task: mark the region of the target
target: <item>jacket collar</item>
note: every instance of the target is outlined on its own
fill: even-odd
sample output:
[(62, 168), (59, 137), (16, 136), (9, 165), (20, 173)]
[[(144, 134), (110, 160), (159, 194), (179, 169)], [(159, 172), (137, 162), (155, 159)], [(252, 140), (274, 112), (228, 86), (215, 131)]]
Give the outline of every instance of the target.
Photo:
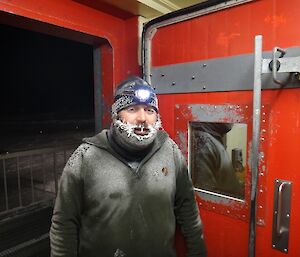
[[(111, 153), (111, 154), (131, 168), (126, 159), (115, 151), (113, 149), (110, 145), (108, 138), (108, 136), (109, 130), (106, 129), (104, 130), (98, 134), (92, 137), (82, 139), (84, 140), (82, 141), (88, 144), (93, 145), (97, 147), (105, 150)], [(164, 130), (160, 130), (162, 131), (158, 131), (156, 139), (154, 140), (154, 144), (152, 148), (148, 154), (141, 160), (140, 164), (137, 169), (136, 172), (137, 173), (142, 165), (146, 163), (162, 146), (165, 142), (169, 136), (168, 135)]]

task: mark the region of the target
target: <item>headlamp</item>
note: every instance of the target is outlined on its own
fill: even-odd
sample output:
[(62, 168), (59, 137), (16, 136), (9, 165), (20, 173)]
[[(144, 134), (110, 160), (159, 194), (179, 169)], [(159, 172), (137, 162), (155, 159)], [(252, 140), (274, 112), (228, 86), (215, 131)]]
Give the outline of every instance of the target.
[(139, 102), (148, 102), (150, 98), (151, 94), (151, 92), (149, 90), (145, 89), (139, 89), (134, 92), (135, 96), (135, 98), (139, 100)]
[(157, 97), (154, 90), (147, 82), (142, 79), (138, 77), (133, 77), (121, 83), (118, 87), (115, 94), (114, 101), (112, 108), (112, 113), (117, 113), (122, 110), (129, 106), (136, 105), (140, 105), (138, 104), (150, 106), (154, 108), (157, 113), (158, 111), (158, 104)]
[(138, 104), (147, 104), (149, 103), (156, 97), (155, 94), (154, 90), (148, 86), (140, 85), (133, 85), (135, 86), (131, 86), (129, 90), (124, 91), (122, 95), (125, 95), (133, 97), (133, 101)]

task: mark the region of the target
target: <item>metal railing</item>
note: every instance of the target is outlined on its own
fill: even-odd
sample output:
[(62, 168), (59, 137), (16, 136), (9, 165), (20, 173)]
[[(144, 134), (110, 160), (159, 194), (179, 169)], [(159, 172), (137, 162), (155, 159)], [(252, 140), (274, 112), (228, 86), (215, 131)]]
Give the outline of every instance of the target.
[(46, 148), (12, 153), (2, 154), (0, 156), (0, 215), (5, 214), (11, 211), (37, 203), (55, 198), (58, 188), (58, 182), (67, 160), (77, 146), (72, 145), (66, 145), (68, 146), (53, 148)]

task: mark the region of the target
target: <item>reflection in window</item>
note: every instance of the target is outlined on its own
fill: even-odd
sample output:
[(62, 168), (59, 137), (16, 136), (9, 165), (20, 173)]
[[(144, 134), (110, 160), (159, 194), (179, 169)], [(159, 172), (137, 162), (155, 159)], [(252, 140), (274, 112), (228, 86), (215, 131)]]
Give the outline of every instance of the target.
[(244, 199), (245, 171), (245, 160), (247, 136), (246, 133), (247, 129), (246, 124), (220, 123), (192, 122), (190, 125), (190, 142), (191, 148), (190, 163), (192, 180), (195, 188), (202, 189), (242, 199)]

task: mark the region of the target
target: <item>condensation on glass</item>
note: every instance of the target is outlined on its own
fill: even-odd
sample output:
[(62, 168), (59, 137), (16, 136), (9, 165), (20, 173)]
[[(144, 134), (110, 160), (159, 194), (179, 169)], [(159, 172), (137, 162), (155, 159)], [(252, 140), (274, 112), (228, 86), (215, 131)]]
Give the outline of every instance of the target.
[(205, 190), (224, 195), (241, 199), (244, 199), (245, 189), (246, 160), (247, 134), (247, 125), (239, 123), (223, 123), (201, 122), (190, 122), (190, 171), (193, 183), (196, 190)]

